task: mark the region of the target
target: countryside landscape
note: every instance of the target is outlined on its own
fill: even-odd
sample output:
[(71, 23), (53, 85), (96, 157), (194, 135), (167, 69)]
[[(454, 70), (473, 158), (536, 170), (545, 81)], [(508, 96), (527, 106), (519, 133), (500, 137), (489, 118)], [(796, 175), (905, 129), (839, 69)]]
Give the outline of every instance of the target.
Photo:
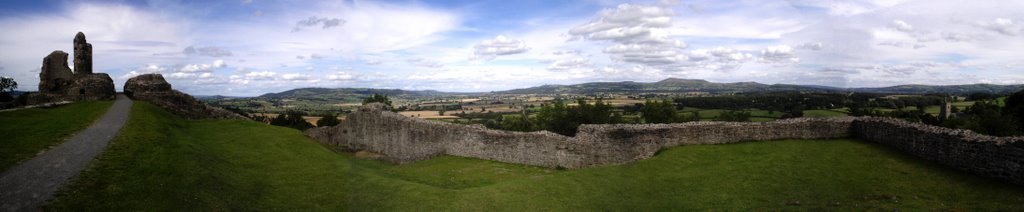
[(241, 1), (21, 1), (0, 9), (0, 27), (9, 30), (0, 40), (0, 160), (0, 211), (693, 211), (825, 210), (830, 211), (1024, 211), (1024, 71), (1020, 67), (1023, 3), (1011, 1), (786, 1), (325, 1), (303, 2), (245, 0)]

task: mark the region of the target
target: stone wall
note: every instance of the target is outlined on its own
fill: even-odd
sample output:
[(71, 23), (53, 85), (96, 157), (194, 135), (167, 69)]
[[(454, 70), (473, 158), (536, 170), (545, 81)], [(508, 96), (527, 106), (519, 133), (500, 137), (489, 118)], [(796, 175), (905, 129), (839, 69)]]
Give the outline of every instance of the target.
[(852, 123), (851, 128), (857, 138), (886, 145), (912, 155), (948, 166), (985, 176), (1003, 179), (1016, 184), (1024, 185), (1024, 137), (997, 137), (978, 134), (968, 130), (957, 130), (909, 122), (888, 118), (859, 118)]
[(427, 159), (441, 155), (451, 155), (549, 167), (559, 167), (563, 160), (571, 160), (580, 156), (559, 151), (559, 147), (571, 143), (572, 138), (548, 132), (513, 132), (487, 129), (478, 125), (473, 126), (432, 121), (408, 117), (387, 111), (379, 104), (370, 104), (347, 116), (338, 126), (307, 129), (306, 134), (323, 143), (347, 150), (365, 150), (385, 155), (383, 159), (398, 163), (407, 163)]
[(450, 155), (485, 159), (513, 163), (550, 167), (578, 168), (609, 164), (625, 163), (651, 157), (660, 149), (679, 145), (732, 143), (751, 140), (769, 140), (789, 138), (811, 139), (849, 137), (849, 126), (853, 119), (832, 119), (812, 118), (792, 119), (762, 123), (698, 122), (678, 124), (619, 125), (582, 125), (576, 137), (569, 137), (545, 131), (533, 132), (515, 132), (487, 129), (482, 127), (431, 121), (403, 116), (383, 109), (380, 104), (371, 104), (348, 116), (339, 126), (310, 129), (305, 134), (323, 143), (349, 150), (365, 150), (382, 154), (386, 160), (401, 163), (405, 163), (428, 159), (440, 155)]
[(382, 154), (384, 159), (399, 163), (408, 163), (443, 155), (450, 155), (548, 167), (579, 168), (633, 162), (651, 157), (659, 150), (680, 145), (733, 143), (744, 141), (760, 141), (784, 139), (818, 139), (851, 137), (886, 145), (913, 155), (959, 169), (1024, 185), (1024, 137), (997, 137), (981, 135), (965, 130), (956, 130), (885, 118), (799, 118), (757, 123), (717, 122), (695, 122), (671, 124), (582, 125), (574, 138), (544, 131), (538, 132), (515, 132), (487, 129), (483, 127), (439, 122), (407, 117), (387, 111), (381, 104), (372, 103), (351, 114), (337, 126), (314, 128), (306, 131), (306, 135), (324, 144), (346, 150), (365, 150)]

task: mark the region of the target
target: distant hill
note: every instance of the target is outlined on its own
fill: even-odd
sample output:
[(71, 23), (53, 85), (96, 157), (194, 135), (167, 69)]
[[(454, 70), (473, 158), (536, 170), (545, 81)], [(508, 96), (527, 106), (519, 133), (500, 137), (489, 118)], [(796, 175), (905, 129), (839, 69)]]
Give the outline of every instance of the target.
[(442, 96), (448, 95), (467, 94), (465, 93), (454, 93), (431, 90), (415, 91), (411, 90), (391, 89), (354, 88), (299, 88), (277, 93), (268, 93), (257, 97), (262, 98), (273, 98), (277, 99), (282, 98), (324, 99), (361, 99), (374, 94), (382, 94), (394, 97), (419, 97)]
[(945, 85), (941, 86), (925, 85), (903, 85), (887, 87), (873, 88), (855, 88), (847, 89), (845, 90), (856, 92), (879, 93), (915, 94), (939, 93), (944, 94), (952, 94), (963, 95), (978, 92), (1000, 94), (1009, 94), (1024, 89), (1024, 84), (1010, 85), (978, 84), (969, 84), (965, 85)]
[(655, 92), (696, 92), (719, 93), (762, 92), (775, 91), (829, 91), (825, 89), (797, 85), (779, 84), (770, 85), (753, 82), (716, 83), (698, 79), (687, 79), (670, 78), (656, 82), (648, 83), (627, 81), (619, 82), (597, 82), (569, 85), (547, 85), (535, 87), (496, 92), (496, 93), (513, 94), (544, 93), (564, 93), (581, 94), (604, 93), (632, 93)]
[(902, 85), (889, 87), (871, 88), (841, 88), (817, 85), (765, 84), (754, 82), (719, 83), (698, 79), (687, 79), (669, 78), (656, 82), (647, 83), (627, 81), (619, 82), (597, 82), (568, 85), (546, 85), (527, 88), (495, 92), (506, 94), (555, 93), (588, 94), (599, 93), (633, 93), (656, 92), (705, 92), (714, 94), (731, 93), (765, 92), (784, 91), (817, 92), (853, 92), (876, 93), (909, 94), (921, 94), (936, 93), (962, 95), (978, 92), (1005, 94), (1014, 92), (1024, 89), (1024, 85), (1000, 85), (988, 84), (946, 85), (939, 86), (927, 85)]
[[(940, 86), (926, 85), (904, 85), (888, 87), (870, 88), (841, 88), (817, 85), (767, 84), (752, 82), (718, 83), (699, 79), (689, 79), (669, 78), (656, 82), (635, 82), (631, 81), (613, 82), (596, 82), (568, 85), (546, 85), (527, 88), (491, 92), (497, 94), (552, 94), (556, 93), (569, 94), (620, 93), (660, 93), (703, 92), (715, 94), (791, 91), (806, 92), (852, 92), (875, 93), (904, 94), (925, 94), (934, 93), (962, 95), (978, 92), (1001, 94), (1007, 94), (1024, 89), (1024, 85), (998, 85), (990, 84), (944, 85)], [(485, 93), (459, 93), (428, 90), (417, 91), (413, 90), (358, 88), (299, 88), (277, 93), (267, 93), (256, 98), (286, 99), (360, 100), (374, 94), (384, 94), (389, 96), (409, 98), (456, 95), (481, 95)], [(211, 96), (204, 99), (216, 99), (227, 98), (222, 96)]]

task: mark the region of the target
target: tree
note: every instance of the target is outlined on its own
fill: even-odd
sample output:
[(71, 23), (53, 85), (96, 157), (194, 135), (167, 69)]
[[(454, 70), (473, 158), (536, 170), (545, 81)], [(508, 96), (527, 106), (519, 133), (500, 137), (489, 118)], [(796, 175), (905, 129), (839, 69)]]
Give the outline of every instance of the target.
[(365, 105), (370, 103), (377, 102), (385, 104), (388, 108), (392, 107), (392, 103), (390, 99), (389, 99), (387, 95), (379, 94), (374, 94), (371, 97), (364, 99), (362, 103)]
[(13, 78), (7, 77), (0, 77), (0, 102), (9, 102), (15, 100), (15, 98), (9, 93), (14, 91), (13, 90), (17, 88), (17, 82), (14, 81)]
[(287, 126), (288, 124), (287, 119), (285, 114), (278, 114), (275, 118), (270, 121), (271, 126), (272, 125), (279, 126)]
[(750, 112), (742, 111), (728, 110), (730, 111), (725, 111), (720, 114), (720, 115), (713, 120), (718, 121), (741, 122), (749, 122), (750, 120), (750, 116), (751, 116)]
[(505, 130), (516, 131), (532, 131), (534, 130), (528, 115), (510, 115), (512, 116), (502, 118), (500, 124), (500, 128)]
[(803, 111), (805, 107), (803, 106), (805, 105), (794, 105), (788, 108), (790, 109), (782, 116), (783, 119), (788, 118), (795, 118), (802, 117), (804, 116)]
[(947, 119), (941, 125), (946, 127), (968, 129), (978, 133), (996, 136), (1008, 136), (1019, 135), (1022, 133), (1015, 120), (1016, 118), (1007, 113), (1012, 108), (999, 106), (993, 101), (979, 101), (963, 110), (963, 115), (956, 118)]
[(13, 78), (4, 76), (6, 77), (0, 77), (0, 92), (4, 92), (6, 93), (13, 92), (14, 89), (17, 89), (18, 85), (16, 81), (15, 82)]
[[(621, 117), (614, 115), (611, 111), (611, 106), (603, 103), (600, 99), (592, 105), (587, 103), (584, 99), (577, 100), (578, 106), (569, 106), (562, 101), (558, 100), (550, 104), (542, 104), (541, 108), (534, 117), (532, 129), (541, 129), (569, 136), (574, 136), (579, 126), (583, 124), (598, 124), (621, 123)], [(509, 121), (510, 126), (515, 121)]]
[(335, 126), (339, 124), (340, 122), (335, 115), (324, 115), (326, 116), (322, 116), (322, 118), (317, 121), (316, 125), (319, 127), (331, 126)]
[(1012, 117), (1014, 117), (1016, 123), (1019, 128), (1024, 128), (1024, 89), (1011, 95), (1005, 99), (1004, 110), (1003, 112)]
[(677, 122), (680, 120), (674, 105), (673, 103), (667, 100), (657, 101), (652, 101), (648, 100), (640, 110), (642, 119), (643, 118), (646, 123), (672, 123)]
[(313, 125), (306, 121), (303, 117), (304, 113), (297, 111), (289, 111), (284, 114), (280, 114), (271, 121), (270, 125), (283, 126), (293, 128), (302, 131), (313, 127)]

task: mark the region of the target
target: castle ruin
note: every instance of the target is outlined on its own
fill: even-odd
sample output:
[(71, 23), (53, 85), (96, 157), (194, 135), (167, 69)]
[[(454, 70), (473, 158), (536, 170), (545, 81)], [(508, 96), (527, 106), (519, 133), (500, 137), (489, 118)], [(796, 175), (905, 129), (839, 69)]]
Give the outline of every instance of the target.
[(745, 122), (709, 122), (705, 121), (673, 124), (631, 124), (581, 125), (575, 138), (544, 131), (534, 132), (516, 132), (487, 129), (483, 127), (439, 122), (407, 117), (386, 110), (382, 104), (372, 102), (351, 114), (337, 126), (308, 129), (305, 134), (323, 144), (350, 151), (363, 150), (383, 154), (382, 159), (398, 163), (409, 163), (444, 155), (449, 155), (547, 167), (579, 168), (626, 163), (652, 157), (658, 150), (681, 145), (733, 143), (747, 141), (764, 141), (784, 139), (807, 139), (852, 138), (883, 144), (912, 155), (963, 170), (1024, 185), (1024, 137), (997, 137), (982, 135), (966, 130), (957, 130), (886, 118), (854, 117), (832, 118), (799, 118), (757, 123)]
[(75, 36), (73, 43), (74, 55), (74, 71), (68, 65), (68, 53), (57, 49), (44, 58), (39, 76), (40, 80), (38, 87), (39, 92), (31, 94), (28, 99), (28, 104), (38, 104), (61, 101), (113, 100), (116, 93), (112, 80), (107, 73), (92, 73), (92, 45), (86, 41), (84, 33), (80, 32)]

